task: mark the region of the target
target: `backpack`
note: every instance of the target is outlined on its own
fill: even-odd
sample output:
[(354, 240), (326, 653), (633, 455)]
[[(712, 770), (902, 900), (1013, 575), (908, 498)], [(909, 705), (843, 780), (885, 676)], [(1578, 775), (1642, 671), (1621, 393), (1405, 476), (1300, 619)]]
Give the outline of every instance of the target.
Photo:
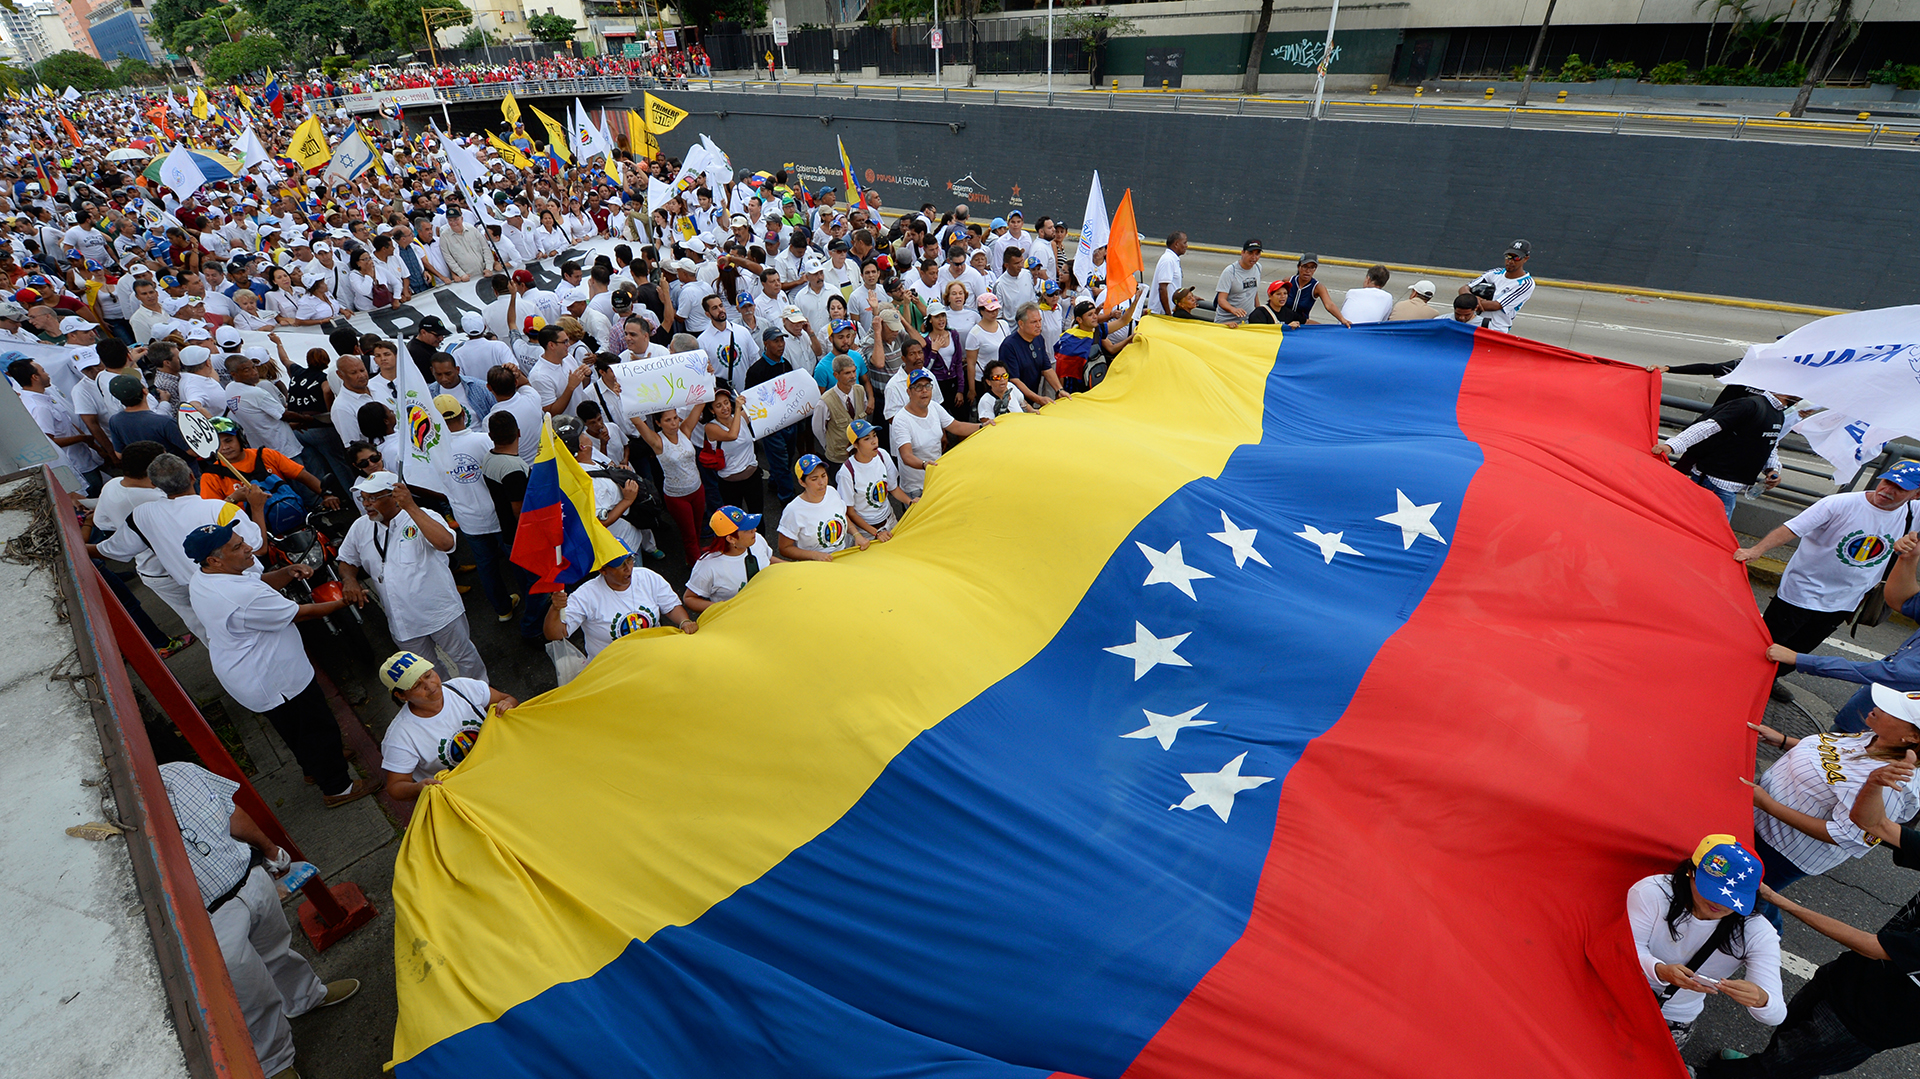
[(305, 502), (300, 493), (287, 481), (269, 471), (264, 463), (264, 451), (256, 449), (253, 466), (241, 473), (251, 482), (267, 493), (268, 499), (264, 511), (266, 530), (274, 535), (285, 535), (305, 526), (307, 512)]

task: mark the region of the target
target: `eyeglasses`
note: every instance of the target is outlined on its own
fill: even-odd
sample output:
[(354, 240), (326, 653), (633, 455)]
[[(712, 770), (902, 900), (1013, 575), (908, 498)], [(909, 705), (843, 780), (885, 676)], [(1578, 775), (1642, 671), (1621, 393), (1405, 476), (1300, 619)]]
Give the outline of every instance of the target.
[(378, 453), (372, 453), (356, 462), (356, 467), (361, 468), (365, 468), (376, 462), (382, 461), (382, 455)]
[(1524, 258), (1525, 256), (1515, 253), (1510, 252), (1503, 257), (1508, 260), (1518, 260)]
[(988, 376), (988, 381), (999, 382), (1008, 381), (1008, 376), (1005, 374), (994, 376)]
[(211, 845), (199, 839), (195, 831), (188, 828), (181, 828), (181, 834), (184, 841), (202, 856), (210, 856), (212, 852)]

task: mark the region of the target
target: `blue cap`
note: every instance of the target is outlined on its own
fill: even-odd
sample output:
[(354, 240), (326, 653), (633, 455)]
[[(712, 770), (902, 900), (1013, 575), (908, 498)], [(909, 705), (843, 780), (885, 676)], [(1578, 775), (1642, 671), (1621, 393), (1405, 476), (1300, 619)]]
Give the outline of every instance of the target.
[(1695, 866), (1693, 880), (1700, 895), (1711, 902), (1731, 909), (1743, 916), (1753, 913), (1764, 870), (1760, 860), (1730, 835), (1719, 834), (1705, 837), (1696, 849), (1692, 860)]
[(1881, 480), (1892, 482), (1903, 490), (1913, 490), (1920, 487), (1920, 461), (1903, 460), (1879, 476)]
[(179, 287), (183, 284), (178, 277), (173, 275), (166, 275), (161, 278), (162, 285), (168, 288)]
[(1039, 289), (1039, 295), (1043, 297), (1051, 297), (1060, 294), (1060, 286), (1055, 282), (1051, 280), (1043, 281)]
[(796, 463), (794, 469), (796, 478), (803, 480), (816, 469), (825, 467), (826, 462), (820, 456), (809, 453), (801, 457)]
[(850, 445), (858, 442), (858, 440), (876, 432), (875, 426), (869, 421), (862, 419), (857, 419), (850, 423), (848, 429), (848, 440)]
[(997, 217), (992, 219), (990, 228), (998, 228), (1007, 227), (1007, 222), (1005, 218)]
[(909, 386), (924, 381), (930, 382), (934, 381), (934, 376), (930, 369), (923, 367), (912, 371), (908, 378), (908, 382)]
[(850, 319), (834, 319), (830, 325), (830, 334), (836, 334), (841, 332), (854, 330), (855, 325)]
[(760, 515), (750, 514), (737, 506), (723, 506), (710, 517), (709, 526), (716, 536), (725, 536), (740, 531), (758, 529), (762, 519)]
[(233, 538), (236, 528), (236, 521), (223, 525), (203, 525), (189, 532), (183, 539), (184, 552), (191, 562), (198, 565), (225, 546)]

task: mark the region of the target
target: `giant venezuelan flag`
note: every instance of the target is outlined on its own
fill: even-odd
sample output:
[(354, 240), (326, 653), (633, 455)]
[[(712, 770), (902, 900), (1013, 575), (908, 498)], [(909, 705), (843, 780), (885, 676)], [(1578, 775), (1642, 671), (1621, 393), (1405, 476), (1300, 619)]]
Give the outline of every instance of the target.
[(1669, 869), (1704, 833), (1749, 833), (1750, 719), (1764, 706), (1764, 633), (1716, 502), (1654, 459), (1656, 375), (1443, 321), (1266, 332), (1152, 318), (1099, 390), (985, 431), (947, 456), (893, 542), (830, 563), (779, 564), (704, 618), (699, 635), (638, 634), (614, 643), (575, 681), (496, 720), (448, 782), (424, 791), (396, 869), (400, 1076), (876, 1077), (881, 1076), (1680, 1077), (1683, 1073), (1634, 960), (1622, 906), (1632, 880)]

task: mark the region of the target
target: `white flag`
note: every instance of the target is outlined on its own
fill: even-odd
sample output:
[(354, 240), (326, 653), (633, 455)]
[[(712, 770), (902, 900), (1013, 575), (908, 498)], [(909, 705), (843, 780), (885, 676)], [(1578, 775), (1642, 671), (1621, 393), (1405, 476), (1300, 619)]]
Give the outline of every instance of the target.
[(1843, 487), (1852, 480), (1863, 465), (1879, 455), (1888, 441), (1895, 436), (1894, 432), (1865, 421), (1853, 419), (1834, 409), (1827, 409), (1800, 420), (1792, 428), (1808, 440), (1814, 451), (1831, 463), (1834, 469), (1833, 481), (1836, 487)]
[(668, 201), (675, 197), (674, 189), (656, 176), (650, 176), (648, 186), (646, 201), (648, 212), (664, 208)]
[(273, 158), (260, 141), (250, 124), (244, 129), (237, 148), (241, 151), (243, 172), (257, 165), (273, 166)]
[(730, 159), (707, 135), (701, 133), (700, 140), (707, 153), (707, 160), (703, 168), (712, 184), (723, 187), (731, 183), (733, 175)]
[(1094, 251), (1108, 244), (1110, 223), (1098, 172), (1094, 171), (1089, 196), (1084, 215), (1073, 265), (1074, 276), (1082, 286), (1086, 286), (1096, 271), (1093, 257)]
[(1864, 420), (1890, 431), (1889, 437), (1920, 435), (1920, 305), (1844, 313), (1814, 321), (1773, 342), (1750, 347), (1739, 366), (1720, 381), (1811, 399), (1858, 420)]
[(576, 160), (582, 164), (594, 157), (611, 153), (611, 144), (597, 126), (593, 124), (584, 105), (576, 97), (576, 104), (570, 112), (570, 128), (572, 132)]
[(430, 384), (417, 365), (404, 356), (398, 364), (397, 396), (395, 408), (402, 448), (399, 475), (406, 484), (446, 494), (448, 489), (444, 467), (447, 432), (443, 419), (433, 403), (438, 384)]
[(174, 191), (183, 202), (198, 188), (208, 183), (207, 178), (197, 162), (185, 148), (176, 145), (162, 162), (159, 170), (161, 182)]
[(70, 84), (62, 95), (62, 99), (68, 102), (78, 101), (83, 95), (72, 86)]
[(356, 122), (338, 144), (333, 147), (332, 156), (322, 176), (332, 182), (343, 180), (350, 181), (359, 177), (372, 163), (375, 151), (364, 135)]

